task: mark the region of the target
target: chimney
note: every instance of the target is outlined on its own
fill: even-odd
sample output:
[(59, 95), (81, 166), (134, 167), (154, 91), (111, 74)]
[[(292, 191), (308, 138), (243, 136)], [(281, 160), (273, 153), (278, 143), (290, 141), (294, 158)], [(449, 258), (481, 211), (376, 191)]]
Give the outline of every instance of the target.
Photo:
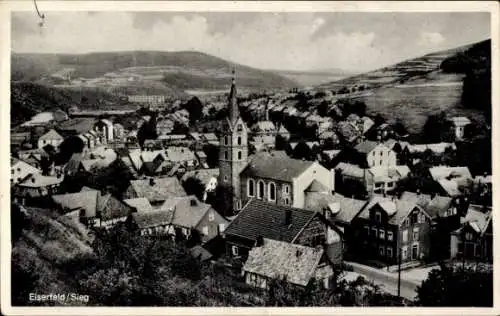
[(297, 249), (296, 252), (296, 257), (300, 257), (302, 253), (301, 250)]
[(263, 246), (264, 241), (262, 236), (260, 235), (256, 237), (256, 247), (260, 247)]
[(150, 186), (154, 186), (155, 184), (154, 178), (150, 178), (149, 180), (149, 184)]
[(287, 226), (291, 224), (292, 211), (290, 209), (286, 209), (285, 212), (285, 226)]
[(190, 201), (190, 206), (192, 206), (192, 207), (197, 205), (197, 203), (196, 199), (192, 198)]

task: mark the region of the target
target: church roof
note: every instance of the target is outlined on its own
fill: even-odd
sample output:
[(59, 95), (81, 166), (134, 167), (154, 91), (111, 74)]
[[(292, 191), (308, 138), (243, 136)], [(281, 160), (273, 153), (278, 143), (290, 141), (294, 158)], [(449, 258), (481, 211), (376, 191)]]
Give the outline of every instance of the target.
[(242, 175), (249, 177), (264, 178), (291, 182), (292, 180), (300, 175), (310, 167), (315, 162), (293, 159), (282, 153), (272, 152), (271, 153), (265, 152), (259, 152), (252, 157), (246, 168), (242, 171)]

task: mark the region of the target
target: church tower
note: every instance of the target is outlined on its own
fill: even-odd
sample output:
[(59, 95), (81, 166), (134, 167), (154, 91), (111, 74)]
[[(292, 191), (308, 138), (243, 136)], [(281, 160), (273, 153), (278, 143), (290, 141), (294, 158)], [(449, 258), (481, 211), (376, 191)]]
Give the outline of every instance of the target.
[(231, 88), (228, 100), (229, 115), (224, 122), (220, 141), (219, 164), (219, 183), (232, 188), (233, 192), (233, 202), (232, 209), (237, 212), (242, 208), (241, 196), (240, 174), (246, 166), (248, 161), (248, 131), (245, 123), (240, 116), (237, 100), (237, 94), (234, 75), (235, 73), (233, 69), (233, 76)]

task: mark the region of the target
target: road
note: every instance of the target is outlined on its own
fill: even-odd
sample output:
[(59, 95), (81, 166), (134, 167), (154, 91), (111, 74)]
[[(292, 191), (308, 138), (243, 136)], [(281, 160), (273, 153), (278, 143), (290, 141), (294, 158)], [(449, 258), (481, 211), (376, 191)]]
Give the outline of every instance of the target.
[[(344, 262), (348, 265), (352, 266), (354, 272), (358, 273), (362, 275), (368, 280), (381, 287), (384, 291), (397, 296), (398, 280), (397, 273), (392, 273), (360, 264), (352, 262)], [(414, 299), (416, 295), (416, 289), (420, 282), (413, 281), (409, 280), (405, 280), (401, 279), (401, 296), (410, 300)]]

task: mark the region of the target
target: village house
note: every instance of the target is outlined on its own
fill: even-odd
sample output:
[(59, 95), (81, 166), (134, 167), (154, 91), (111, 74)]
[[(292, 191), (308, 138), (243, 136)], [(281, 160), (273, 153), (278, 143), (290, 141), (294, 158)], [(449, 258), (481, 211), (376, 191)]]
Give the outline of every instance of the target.
[(112, 194), (89, 188), (84, 188), (79, 192), (51, 196), (52, 200), (62, 211), (66, 213), (78, 210), (79, 212), (80, 221), (90, 227), (98, 227), (109, 228), (120, 222), (124, 222), (130, 214), (137, 211), (136, 209), (112, 195)]
[(140, 179), (130, 181), (130, 185), (124, 193), (126, 199), (145, 197), (149, 201), (152, 206), (157, 206), (162, 204), (166, 200), (172, 197), (186, 196), (186, 193), (183, 188), (178, 179), (174, 177), (164, 177), (160, 178)]
[(465, 127), (470, 124), (471, 124), (471, 121), (466, 117), (452, 117), (450, 120), (453, 126), (454, 130), (455, 139), (458, 140), (462, 140), (464, 136)]
[(396, 157), (396, 153), (392, 150), (388, 148), (383, 144), (378, 142), (370, 141), (365, 141), (360, 143), (354, 147), (355, 152), (362, 158), (363, 164), (369, 167), (381, 166), (385, 166), (387, 167), (392, 166), (396, 166), (397, 162)]
[(321, 246), (332, 263), (339, 264), (342, 260), (342, 232), (334, 225), (321, 213), (303, 209), (269, 203), (255, 199), (251, 199), (243, 208), (224, 231), (223, 236), (225, 240), (226, 254), (227, 258), (237, 259), (243, 262), (248, 258), (249, 251), (255, 246), (258, 239), (265, 238), (311, 247)]
[(471, 173), (467, 167), (458, 167), (438, 166), (429, 168), (429, 172), (433, 180), (437, 182), (441, 188), (441, 193), (451, 197), (458, 196), (462, 195), (467, 190), (472, 187), (473, 179)]
[(480, 260), (489, 262), (493, 262), (493, 245), (492, 212), (491, 208), (487, 208), (477, 205), (470, 205), (466, 215), (461, 218), (461, 227), (455, 231), (452, 232), (450, 236), (450, 246), (451, 250), (450, 255), (450, 259), (457, 259)]
[(430, 251), (430, 233), (431, 218), (423, 208), (413, 201), (402, 200), (395, 197), (387, 198), (375, 196), (369, 202), (355, 218), (352, 224), (352, 228), (355, 232), (356, 238), (352, 239), (353, 243), (348, 246), (356, 253), (360, 255), (365, 259), (375, 260), (390, 265), (397, 264), (399, 253), (401, 256), (401, 262), (405, 264), (419, 262), (429, 255)]
[(190, 149), (186, 147), (170, 146), (165, 150), (166, 154), (166, 160), (174, 164), (177, 164), (181, 166), (186, 170), (192, 170), (198, 166), (198, 161), (194, 153)]
[(160, 209), (173, 212), (171, 224), (174, 229), (180, 230), (185, 237), (188, 238), (192, 235), (193, 230), (196, 230), (199, 234), (201, 238), (201, 242), (206, 242), (224, 231), (229, 223), (229, 221), (222, 216), (208, 204), (202, 203), (193, 195), (189, 196), (179, 197), (173, 197), (168, 199), (161, 205)]
[(61, 174), (54, 176), (45, 176), (40, 173), (35, 173), (29, 175), (22, 180), (15, 184), (13, 188), (13, 200), (19, 202), (23, 205), (30, 202), (30, 200), (35, 198), (53, 195), (58, 193), (59, 188), (64, 178)]
[(11, 157), (10, 163), (11, 173), (11, 179), (10, 181), (11, 185), (17, 184), (18, 183), (22, 181), (27, 177), (32, 174), (42, 173), (41, 172), (41, 170), (19, 159)]
[(118, 123), (114, 123), (113, 126), (113, 134), (115, 139), (118, 140), (122, 141), (124, 139), (126, 132), (125, 128), (122, 124)]
[(46, 133), (41, 136), (38, 140), (38, 147), (39, 149), (43, 148), (48, 145), (52, 145), (56, 150), (63, 141), (64, 141), (64, 137), (59, 134), (58, 132), (53, 129), (51, 129)]
[(304, 287), (308, 285), (311, 280), (317, 280), (326, 290), (331, 287), (334, 275), (333, 265), (329, 260), (323, 248), (319, 247), (314, 248), (270, 239), (261, 239), (250, 251), (247, 259), (242, 269), (242, 273), (246, 284), (264, 289), (268, 289), (269, 281), (273, 279), (283, 279), (292, 284), (297, 286)]
[(113, 124), (110, 120), (106, 119), (101, 119), (96, 122), (94, 129), (98, 134), (99, 139), (101, 144), (107, 144), (108, 142), (112, 142), (114, 139), (114, 129)]
[(169, 134), (173, 131), (175, 123), (174, 122), (174, 121), (168, 118), (164, 118), (162, 119), (158, 119), (156, 126), (156, 131), (159, 136), (161, 135), (165, 135)]
[(347, 122), (343, 121), (340, 121), (336, 126), (336, 130), (338, 134), (341, 138), (341, 140), (348, 144), (353, 144), (357, 143), (360, 138), (361, 134), (357, 128), (353, 125)]
[(43, 149), (35, 149), (18, 151), (17, 154), (18, 158), (21, 160), (38, 169), (40, 169), (41, 165), (40, 165), (42, 158), (43, 157), (48, 158), (49, 156), (47, 152), (42, 148)]

